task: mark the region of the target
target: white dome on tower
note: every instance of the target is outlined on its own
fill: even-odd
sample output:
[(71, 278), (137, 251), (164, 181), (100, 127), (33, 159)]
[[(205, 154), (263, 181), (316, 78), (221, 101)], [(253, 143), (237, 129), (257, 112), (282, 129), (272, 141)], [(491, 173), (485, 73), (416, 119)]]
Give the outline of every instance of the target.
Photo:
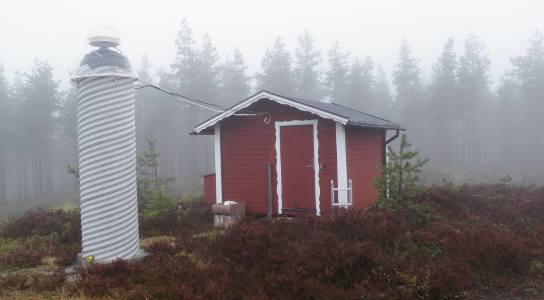
[(118, 47), (121, 41), (120, 35), (118, 31), (112, 27), (107, 25), (99, 25), (90, 31), (87, 37), (87, 42), (91, 45), (97, 47)]

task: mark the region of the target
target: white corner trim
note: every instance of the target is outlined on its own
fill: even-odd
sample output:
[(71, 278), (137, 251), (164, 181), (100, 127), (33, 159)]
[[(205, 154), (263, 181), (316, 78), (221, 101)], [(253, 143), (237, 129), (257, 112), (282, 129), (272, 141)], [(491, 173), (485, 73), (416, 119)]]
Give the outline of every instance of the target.
[(320, 203), (319, 199), (320, 197), (319, 174), (319, 159), (318, 152), (319, 144), (317, 136), (318, 132), (317, 130), (318, 120), (314, 119), (315, 120), (298, 120), (279, 122), (275, 122), (275, 127), (276, 139), (275, 143), (276, 157), (277, 185), (278, 203), (278, 214), (282, 214), (282, 184), (280, 140), (280, 128), (283, 126), (292, 126), (309, 125), (313, 125), (313, 140), (314, 158), (313, 162), (314, 166), (315, 192), (316, 214), (320, 216)]
[[(347, 188), (347, 176), (346, 149), (345, 126), (339, 122), (335, 122), (336, 126), (336, 141), (337, 163), (337, 180), (338, 188)], [(338, 191), (338, 203), (348, 203), (347, 195), (348, 191), (344, 190), (345, 191)]]
[(220, 124), (219, 122), (214, 125), (214, 140), (215, 156), (216, 188), (216, 203), (222, 203), (222, 176), (221, 147)]
[(336, 115), (320, 109), (286, 98), (262, 91), (243, 101), (231, 108), (224, 112), (219, 114), (205, 122), (199, 125), (194, 128), (195, 132), (199, 133), (201, 131), (234, 114), (238, 111), (249, 106), (250, 105), (259, 100), (265, 98), (269, 99), (278, 103), (288, 105), (297, 109), (315, 114), (327, 119), (331, 119), (334, 121), (339, 122), (346, 125), (350, 118), (348, 118)]

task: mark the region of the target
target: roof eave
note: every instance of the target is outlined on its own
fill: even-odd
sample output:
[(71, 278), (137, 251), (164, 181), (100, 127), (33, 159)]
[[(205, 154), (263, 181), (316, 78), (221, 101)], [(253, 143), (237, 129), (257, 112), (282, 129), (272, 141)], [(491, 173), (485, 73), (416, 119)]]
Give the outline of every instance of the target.
[(406, 129), (399, 126), (401, 125), (399, 123), (398, 126), (391, 125), (393, 126), (382, 125), (372, 124), (363, 123), (353, 122), (349, 121), (346, 125), (347, 126), (363, 127), (370, 128), (377, 128), (389, 130), (398, 130), (403, 131)]
[(288, 105), (292, 107), (318, 115), (324, 118), (331, 119), (345, 125), (349, 123), (349, 118), (342, 117), (332, 113), (324, 111), (315, 107), (303, 104), (299, 102), (270, 93), (265, 91), (261, 91), (227, 110), (196, 126), (194, 129), (197, 135), (201, 131), (232, 115), (233, 115), (238, 111), (248, 106), (261, 99), (266, 98), (281, 104)]

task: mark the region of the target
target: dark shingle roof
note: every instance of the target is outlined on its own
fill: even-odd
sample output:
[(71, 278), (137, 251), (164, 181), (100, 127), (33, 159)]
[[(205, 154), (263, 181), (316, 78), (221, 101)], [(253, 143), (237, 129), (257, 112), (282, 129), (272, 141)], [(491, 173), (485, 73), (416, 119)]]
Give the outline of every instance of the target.
[(344, 117), (349, 119), (348, 125), (359, 126), (372, 127), (376, 127), (392, 129), (402, 129), (401, 124), (390, 121), (365, 113), (356, 110), (334, 103), (329, 103), (316, 101), (297, 98), (293, 97), (283, 96), (268, 92), (269, 93), (301, 103), (339, 116)]

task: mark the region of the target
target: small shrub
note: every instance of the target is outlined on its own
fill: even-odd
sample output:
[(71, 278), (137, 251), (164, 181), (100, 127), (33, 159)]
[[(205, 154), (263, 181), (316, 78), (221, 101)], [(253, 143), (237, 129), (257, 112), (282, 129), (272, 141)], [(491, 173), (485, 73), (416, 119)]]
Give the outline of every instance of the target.
[(213, 228), (213, 216), (211, 212), (211, 204), (205, 204), (203, 195), (190, 196), (192, 197), (184, 196), (186, 201), (173, 201), (179, 204), (175, 207), (171, 207), (170, 210), (159, 216), (141, 215), (139, 217), (140, 235), (143, 237), (166, 235), (171, 236), (181, 234), (182, 231), (200, 232)]
[(27, 276), (26, 276), (19, 274), (15, 273), (13, 274), (9, 274), (4, 276), (0, 276), (0, 289), (25, 290), (28, 286), (26, 284), (28, 280)]
[(45, 210), (40, 208), (35, 212), (29, 210), (19, 217), (10, 217), (7, 221), (3, 221), (4, 226), (0, 227), (0, 237), (13, 239), (20, 238), (24, 238), (33, 235), (49, 235), (56, 232), (63, 243), (76, 243), (81, 242), (81, 217), (78, 209), (70, 210), (66, 211), (62, 209)]
[(0, 264), (5, 268), (11, 269), (33, 267), (41, 264), (44, 257), (55, 257), (54, 265), (65, 266), (72, 264), (75, 260), (77, 253), (81, 252), (81, 222), (79, 210), (64, 210), (62, 209), (46, 210), (39, 208), (37, 212), (28, 211), (18, 218), (10, 218), (0, 229)]
[(66, 280), (66, 275), (62, 273), (55, 273), (50, 275), (46, 275), (38, 273), (31, 274), (32, 282), (32, 286), (36, 292), (40, 292), (47, 291), (51, 292), (56, 290), (63, 285)]

